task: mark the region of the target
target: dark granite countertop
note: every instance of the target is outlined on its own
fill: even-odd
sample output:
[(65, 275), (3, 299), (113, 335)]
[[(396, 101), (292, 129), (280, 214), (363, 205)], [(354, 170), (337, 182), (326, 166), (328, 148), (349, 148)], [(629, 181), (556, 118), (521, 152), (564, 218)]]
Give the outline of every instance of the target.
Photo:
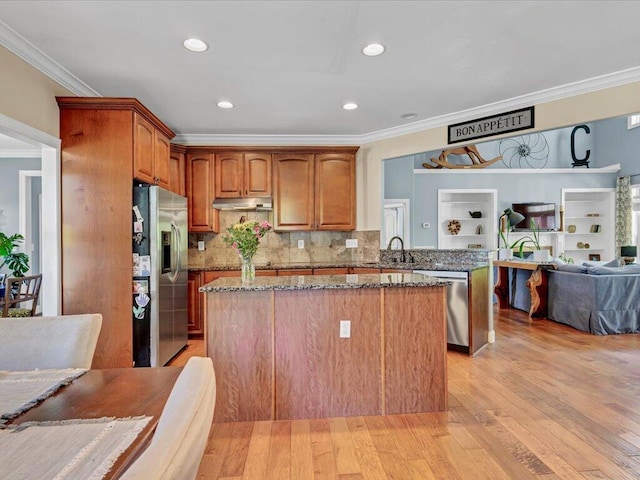
[(230, 277), (220, 278), (201, 287), (199, 292), (225, 292), (248, 291), (293, 290), (342, 289), (371, 288), (406, 287), (436, 287), (449, 285), (451, 282), (423, 275), (408, 273), (378, 273), (372, 274), (285, 276), (258, 276), (252, 284), (243, 284), (240, 278)]
[[(275, 270), (286, 269), (290, 270), (299, 269), (330, 268), (375, 268), (411, 270), (455, 271), (471, 271), (475, 269), (488, 266), (488, 262), (466, 263), (425, 263), (421, 262), (411, 263), (389, 262), (328, 262), (294, 263), (269, 263), (255, 265), (256, 270)], [(207, 267), (195, 268), (189, 268), (190, 272), (207, 271), (232, 271), (240, 269), (240, 265), (212, 265)]]

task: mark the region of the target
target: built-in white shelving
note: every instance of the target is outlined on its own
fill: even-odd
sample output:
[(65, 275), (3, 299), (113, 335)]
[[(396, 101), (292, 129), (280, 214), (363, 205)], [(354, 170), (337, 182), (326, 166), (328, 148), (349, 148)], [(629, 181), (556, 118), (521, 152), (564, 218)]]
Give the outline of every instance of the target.
[(564, 243), (563, 250), (567, 256), (579, 261), (598, 259), (608, 261), (616, 257), (615, 246), (615, 188), (586, 188), (584, 189), (562, 189), (562, 203), (564, 207), (565, 217)]
[[(438, 249), (463, 249), (472, 248), (493, 249), (497, 248), (497, 190), (493, 189), (438, 189)], [(456, 234), (449, 230), (449, 226), (451, 222), (457, 222), (460, 227)], [(480, 212), (480, 218), (473, 218), (469, 212)]]

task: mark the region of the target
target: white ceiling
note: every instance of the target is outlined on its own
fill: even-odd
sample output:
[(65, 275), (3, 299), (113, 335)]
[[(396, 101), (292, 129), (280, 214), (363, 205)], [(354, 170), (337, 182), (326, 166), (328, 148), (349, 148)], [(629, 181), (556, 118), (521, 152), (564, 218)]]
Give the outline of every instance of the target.
[[(420, 124), (444, 116), (515, 99), (521, 96), (625, 71), (627, 81), (640, 79), (640, 1), (156, 1), (0, 1), (1, 41), (10, 31), (12, 41), (24, 39), (76, 77), (75, 90), (85, 95), (136, 97), (179, 135), (216, 135), (361, 136)], [(185, 50), (181, 43), (187, 37), (201, 37), (211, 48), (200, 55)], [(384, 55), (372, 59), (361, 54), (362, 46), (375, 40), (388, 47)], [(231, 100), (237, 108), (222, 111), (216, 105), (217, 100)], [(356, 111), (344, 111), (340, 106), (349, 100), (361, 105)], [(415, 111), (416, 120), (403, 120), (400, 115)]]

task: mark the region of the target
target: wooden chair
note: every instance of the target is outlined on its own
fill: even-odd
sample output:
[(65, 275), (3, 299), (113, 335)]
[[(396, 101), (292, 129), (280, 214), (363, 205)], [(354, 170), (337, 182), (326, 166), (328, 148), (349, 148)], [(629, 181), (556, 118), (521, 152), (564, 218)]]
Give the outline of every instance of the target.
[[(2, 312), (0, 312), (0, 316), (5, 317), (30, 317), (35, 316), (42, 279), (42, 273), (37, 275), (18, 277), (9, 277), (6, 281)], [(27, 302), (32, 302), (28, 308), (18, 306)]]

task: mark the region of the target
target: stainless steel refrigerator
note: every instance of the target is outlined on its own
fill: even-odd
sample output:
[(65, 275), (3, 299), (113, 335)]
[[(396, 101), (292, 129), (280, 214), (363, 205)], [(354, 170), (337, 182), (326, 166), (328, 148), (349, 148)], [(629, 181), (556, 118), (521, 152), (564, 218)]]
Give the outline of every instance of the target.
[(187, 199), (157, 186), (133, 185), (132, 239), (133, 247), (132, 320), (133, 324), (133, 361), (135, 367), (152, 366), (163, 366), (187, 344), (187, 284), (188, 280), (187, 263)]

